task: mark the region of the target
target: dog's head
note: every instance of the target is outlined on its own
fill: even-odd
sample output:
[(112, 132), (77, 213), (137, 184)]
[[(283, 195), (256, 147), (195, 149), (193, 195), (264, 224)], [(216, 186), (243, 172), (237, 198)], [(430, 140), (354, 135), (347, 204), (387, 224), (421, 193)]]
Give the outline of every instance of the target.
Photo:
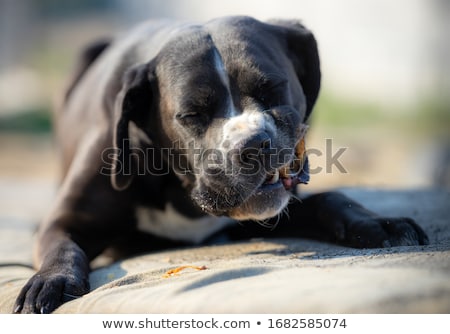
[[(262, 220), (277, 215), (287, 204), (296, 184), (306, 181), (303, 137), (306, 127), (305, 122), (311, 112), (319, 91), (320, 81), (319, 61), (316, 43), (312, 34), (300, 23), (289, 21), (275, 21), (267, 24), (247, 17), (235, 17), (211, 21), (203, 26), (186, 26), (174, 33), (155, 58), (148, 63), (136, 67), (127, 74), (116, 102), (116, 119), (115, 142), (122, 150), (118, 158), (125, 164), (131, 151), (130, 147), (123, 147), (123, 140), (129, 138), (131, 130), (162, 153), (165, 162), (179, 177), (190, 192), (192, 199), (202, 210), (214, 215), (227, 215), (233, 218)], [(113, 185), (120, 190), (129, 184), (129, 179), (117, 172), (113, 177)]]

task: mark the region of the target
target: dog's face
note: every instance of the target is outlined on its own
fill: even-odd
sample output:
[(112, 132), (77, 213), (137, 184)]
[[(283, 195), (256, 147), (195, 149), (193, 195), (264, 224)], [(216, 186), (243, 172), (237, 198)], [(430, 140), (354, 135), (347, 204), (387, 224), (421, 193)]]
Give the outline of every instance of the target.
[[(303, 138), (306, 127), (304, 123), (312, 108), (318, 93), (320, 78), (319, 64), (316, 46), (311, 34), (300, 25), (284, 22), (280, 25), (264, 24), (249, 18), (236, 18), (214, 21), (203, 27), (196, 26), (182, 29), (164, 47), (152, 62), (150, 78), (153, 100), (149, 108), (157, 110), (156, 116), (140, 122), (156, 147), (171, 148), (166, 160), (188, 188), (194, 201), (202, 210), (214, 215), (226, 215), (239, 220), (249, 219), (262, 220), (278, 215), (287, 204), (296, 185), (307, 180), (307, 168), (303, 156), (304, 146)], [(155, 123), (163, 132), (154, 128)]]

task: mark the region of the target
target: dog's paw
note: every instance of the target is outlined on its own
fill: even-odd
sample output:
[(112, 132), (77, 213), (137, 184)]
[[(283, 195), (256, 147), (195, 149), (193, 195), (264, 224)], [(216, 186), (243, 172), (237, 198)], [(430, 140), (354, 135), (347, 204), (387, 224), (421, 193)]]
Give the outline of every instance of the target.
[(341, 231), (337, 232), (337, 237), (347, 245), (352, 247), (361, 248), (377, 248), (401, 246), (427, 245), (429, 242), (428, 238), (424, 231), (411, 218), (397, 218), (375, 217), (365, 219), (347, 222)]
[(89, 292), (89, 283), (87, 277), (83, 279), (78, 278), (74, 275), (62, 273), (45, 273), (39, 272), (32, 276), (22, 289), (16, 301), (13, 311), (15, 313), (49, 313), (53, 311), (63, 303), (79, 297)]

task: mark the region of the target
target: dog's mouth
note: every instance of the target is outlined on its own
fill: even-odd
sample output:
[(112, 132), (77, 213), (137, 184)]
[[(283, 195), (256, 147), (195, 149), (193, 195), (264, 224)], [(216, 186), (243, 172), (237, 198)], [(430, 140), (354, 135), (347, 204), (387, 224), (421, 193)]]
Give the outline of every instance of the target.
[(264, 190), (271, 187), (282, 186), (288, 191), (292, 191), (298, 184), (307, 184), (309, 180), (309, 165), (306, 153), (304, 139), (301, 139), (296, 146), (294, 159), (287, 164), (278, 169), (272, 171), (268, 173), (266, 178), (260, 188)]
[(225, 215), (238, 220), (252, 220), (261, 221), (276, 216), (285, 208), (292, 196), (296, 194), (297, 184), (306, 184), (309, 180), (309, 169), (307, 156), (305, 150), (305, 142), (302, 138), (295, 147), (293, 156), (291, 160), (282, 166), (267, 173), (257, 186), (249, 194), (241, 193), (236, 190), (231, 193), (227, 192), (226, 188), (219, 192), (215, 189), (206, 191), (200, 187), (195, 189), (193, 195), (194, 199), (202, 210), (214, 215)]
[(287, 205), (293, 193), (295, 194), (297, 185), (302, 183), (305, 184), (309, 181), (309, 173), (308, 160), (305, 151), (305, 146), (303, 138), (296, 146), (294, 157), (291, 161), (280, 168), (267, 173), (266, 177), (250, 196), (241, 204), (228, 211), (228, 215), (233, 218), (240, 220), (245, 220), (250, 219), (260, 221), (273, 217), (280, 213)]

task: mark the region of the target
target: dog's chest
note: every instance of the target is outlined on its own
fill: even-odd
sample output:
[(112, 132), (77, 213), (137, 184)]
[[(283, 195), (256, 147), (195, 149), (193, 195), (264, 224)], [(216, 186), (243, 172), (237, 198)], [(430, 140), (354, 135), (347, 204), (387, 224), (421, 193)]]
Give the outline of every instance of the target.
[(170, 203), (164, 211), (141, 206), (136, 207), (135, 212), (137, 220), (137, 228), (141, 231), (153, 234), (157, 236), (175, 240), (184, 241), (194, 243), (200, 243), (214, 233), (235, 222), (227, 217), (219, 217), (209, 216), (193, 219), (180, 214)]

